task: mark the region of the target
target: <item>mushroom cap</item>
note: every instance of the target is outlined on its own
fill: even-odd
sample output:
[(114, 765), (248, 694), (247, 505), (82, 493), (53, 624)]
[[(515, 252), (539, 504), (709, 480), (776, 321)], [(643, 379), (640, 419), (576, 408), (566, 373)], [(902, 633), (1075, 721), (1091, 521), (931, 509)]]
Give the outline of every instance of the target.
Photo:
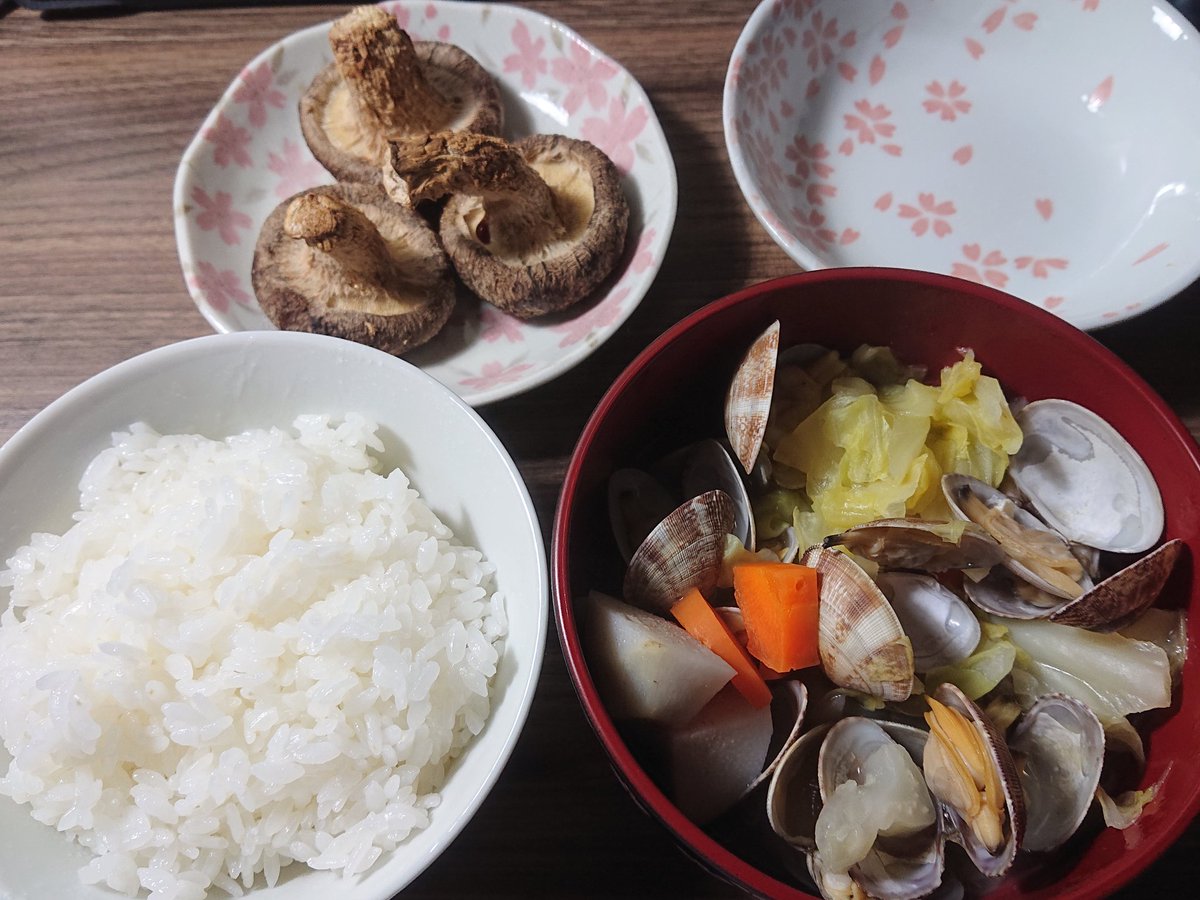
[[(432, 229), (419, 214), (394, 204), (375, 184), (338, 184), (305, 190), (278, 204), (263, 224), (255, 250), (251, 278), (260, 306), (279, 329), (324, 334), (366, 344), (398, 356), (428, 341), (446, 324), (455, 304), (455, 286), (450, 264)], [(305, 195), (331, 196), (357, 209), (375, 226), (399, 270), (410, 274), (399, 287), (409, 289), (401, 295), (380, 293), (365, 310), (360, 298), (345, 296), (311, 265), (306, 241), (287, 235), (283, 225), (292, 202)], [(411, 296), (419, 284), (426, 295), (418, 300)], [(395, 311), (380, 311), (394, 305)]]
[(581, 233), (570, 236), (567, 245), (557, 254), (525, 264), (498, 257), (465, 226), (467, 211), (480, 200), (464, 194), (450, 196), (441, 216), (439, 234), (461, 280), (473, 293), (504, 311), (524, 319), (564, 309), (591, 294), (614, 269), (624, 248), (630, 210), (621, 186), (620, 175), (613, 163), (599, 148), (589, 142), (560, 135), (533, 135), (512, 144), (533, 168), (566, 164), (575, 166), (591, 180), (592, 210)]
[[(379, 183), (382, 176), (382, 168), (390, 158), (388, 139), (403, 135), (380, 135), (369, 138), (374, 156), (367, 156), (353, 150), (347, 145), (356, 138), (363, 140), (361, 129), (357, 136), (329, 131), (327, 115), (332, 105), (343, 104), (351, 98), (343, 96), (348, 90), (335, 63), (330, 63), (319, 72), (300, 99), (299, 110), (301, 131), (314, 157), (340, 181)], [(503, 113), (499, 89), (491, 75), (470, 55), (453, 44), (417, 41), (412, 44), (426, 79), (460, 112), (458, 117), (440, 127), (444, 129), (469, 131), (498, 135), (502, 129)]]

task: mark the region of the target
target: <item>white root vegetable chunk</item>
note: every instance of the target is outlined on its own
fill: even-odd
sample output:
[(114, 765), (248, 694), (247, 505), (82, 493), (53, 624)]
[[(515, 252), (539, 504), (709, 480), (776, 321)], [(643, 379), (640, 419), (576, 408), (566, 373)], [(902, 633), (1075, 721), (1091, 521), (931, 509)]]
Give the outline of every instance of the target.
[(713, 820), (733, 806), (764, 768), (772, 733), (771, 707), (755, 708), (731, 685), (724, 688), (693, 718), (681, 727), (668, 729), (666, 737), (672, 800), (691, 821), (703, 824)]
[(582, 605), (586, 629), (584, 639), (588, 662), (609, 712), (616, 718), (647, 719), (669, 725), (680, 725), (693, 718), (734, 675), (734, 669), (677, 625), (594, 590)]

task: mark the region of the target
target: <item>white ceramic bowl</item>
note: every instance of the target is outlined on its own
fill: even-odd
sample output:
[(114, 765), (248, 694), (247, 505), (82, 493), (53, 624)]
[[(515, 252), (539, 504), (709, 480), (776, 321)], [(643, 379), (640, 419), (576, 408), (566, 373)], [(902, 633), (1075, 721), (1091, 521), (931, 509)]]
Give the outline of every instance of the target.
[[(478, 547), (497, 567), (497, 587), (506, 593), (510, 630), (493, 690), (494, 706), (485, 728), (452, 767), (430, 826), (381, 860), (359, 881), (293, 864), (274, 889), (261, 888), (252, 895), (277, 900), (386, 900), (419, 874), (461, 830), (498, 778), (525, 721), (541, 667), (549, 601), (544, 548), (535, 512), (517, 468), (487, 425), (454, 394), (411, 365), (370, 348), (328, 337), (276, 332), (208, 336), (155, 350), (118, 365), (84, 382), (39, 413), (0, 449), (0, 559), (7, 559), (34, 531), (67, 529), (79, 500), (76, 486), (87, 462), (110, 443), (110, 434), (142, 419), (163, 433), (199, 433), (216, 438), (253, 428), (290, 425), (297, 414), (361, 412), (377, 420), (386, 449), (380, 460), (385, 468), (400, 465), (428, 504), (459, 538)], [(6, 798), (0, 798), (0, 898), (112, 900), (113, 892), (80, 884), (76, 873), (90, 855)], [(0, 770), (8, 768), (9, 756), (0, 748)], [(0, 593), (0, 608), (8, 603), (6, 589)]]
[[(629, 71), (553, 18), (514, 6), (437, 0), (402, 0), (383, 4), (414, 39), (453, 42), (475, 57), (499, 84), (505, 113), (504, 137), (514, 139), (536, 133), (556, 133), (589, 140), (606, 152), (618, 167), (631, 212), (626, 251), (613, 274), (593, 296), (563, 312), (526, 322), (478, 301), (460, 302), (450, 321), (432, 341), (405, 356), (473, 405), (495, 401), (538, 386), (577, 365), (612, 335), (637, 307), (659, 270), (674, 224), (677, 196), (676, 174), (670, 150), (648, 97)], [(262, 222), (280, 201), (303, 189), (334, 180), (311, 155), (300, 131), (297, 103), (316, 73), (332, 60), (327, 22), (289, 35), (251, 60), (213, 108), (183, 155), (175, 180), (173, 205), (177, 246), (186, 284), (200, 312), (218, 332), (274, 329), (255, 299), (249, 278), (254, 247)]]
[(1190, 114), (1200, 82), (1200, 35), (1184, 17), (1161, 0), (991, 0), (982, 4), (957, 0), (763, 0), (751, 16), (734, 49), (725, 85), (723, 116), (727, 146), (737, 180), (754, 213), (783, 249), (805, 268), (865, 265), (901, 266), (951, 274), (1004, 289), (1085, 329), (1120, 320), (1169, 299), (1200, 274), (1200, 117)]

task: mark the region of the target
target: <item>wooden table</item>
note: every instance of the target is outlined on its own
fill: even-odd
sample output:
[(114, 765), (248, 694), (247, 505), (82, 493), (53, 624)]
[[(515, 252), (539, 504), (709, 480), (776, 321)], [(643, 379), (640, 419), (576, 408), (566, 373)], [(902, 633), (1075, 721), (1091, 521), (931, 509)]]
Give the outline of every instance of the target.
[[(0, 14), (0, 426), (0, 442), (67, 389), (109, 366), (152, 348), (211, 332), (188, 297), (176, 255), (171, 216), (171, 184), (180, 155), (207, 112), (246, 61), (283, 35), (342, 13), (347, 7), (306, 6), (46, 19), (20, 9)], [(752, 0), (701, 0), (680, 4), (615, 0), (542, 0), (525, 4), (562, 20), (628, 67), (649, 93), (673, 150), (679, 179), (679, 213), (669, 252), (650, 294), (616, 336), (576, 368), (539, 389), (480, 410), (518, 462), (534, 497), (548, 543), (560, 481), (578, 434), (602, 392), (635, 354), (669, 325), (720, 295), (797, 268), (754, 220), (733, 179), (721, 134), (720, 99), (726, 64)], [(499, 784), (461, 836), (407, 891), (405, 897), (728, 897), (738, 893), (683, 857), (660, 825), (643, 815), (621, 789), (579, 707), (555, 637), (550, 637), (537, 697), (526, 730)], [(1136, 369), (1181, 416), (1194, 435), (1200, 432), (1200, 285), (1150, 312), (1094, 335)], [(1200, 877), (1200, 823), (1194, 823), (1181, 841), (1120, 896), (1189, 893)]]

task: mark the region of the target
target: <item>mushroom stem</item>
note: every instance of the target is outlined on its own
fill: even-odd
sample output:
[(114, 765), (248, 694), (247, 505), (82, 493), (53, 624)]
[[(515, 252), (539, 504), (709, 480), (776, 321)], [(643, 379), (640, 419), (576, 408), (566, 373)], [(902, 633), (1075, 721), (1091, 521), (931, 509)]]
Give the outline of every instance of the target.
[(392, 142), (392, 164), (396, 174), (407, 186), (411, 203), (440, 198), (449, 194), (467, 194), (481, 197), (486, 215), (476, 226), (476, 237), (484, 244), (490, 243), (490, 235), (502, 230), (509, 236), (510, 241), (538, 245), (560, 238), (566, 230), (551, 188), (516, 148), (499, 138), (464, 132), (440, 132), (429, 136)]
[(296, 198), (287, 208), (283, 229), (289, 237), (305, 241), (308, 246), (308, 261), (314, 270), (325, 276), (322, 281), (329, 284), (343, 284), (352, 290), (381, 285), (395, 277), (395, 265), (384, 241), (374, 224), (358, 209), (332, 196), (308, 193)]
[(360, 120), (373, 125), (375, 130), (387, 134), (432, 130), (445, 124), (451, 116), (447, 101), (426, 79), (410, 38), (399, 26), (395, 18), (377, 6), (359, 6), (333, 24), (329, 37), (337, 67), (354, 100)]

